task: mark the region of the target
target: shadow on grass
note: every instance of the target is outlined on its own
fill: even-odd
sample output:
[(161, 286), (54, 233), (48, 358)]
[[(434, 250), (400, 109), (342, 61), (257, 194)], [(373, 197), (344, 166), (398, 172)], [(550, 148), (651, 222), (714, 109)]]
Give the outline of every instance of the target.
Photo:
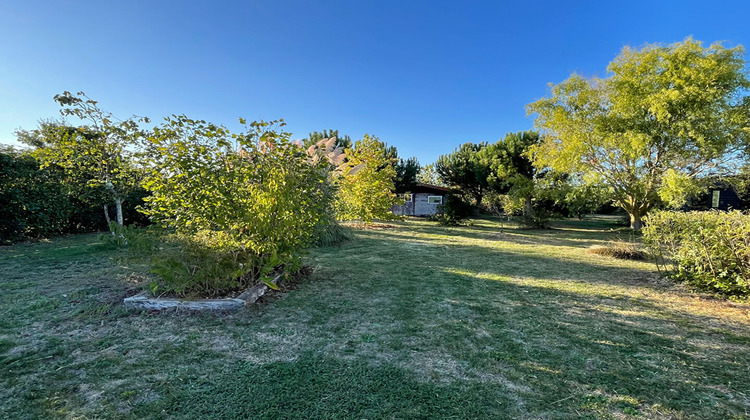
[[(464, 226), (446, 227), (424, 220), (415, 226), (411, 224), (405, 226), (409, 232), (417, 232), (423, 234), (453, 236), (480, 240), (512, 242), (521, 245), (538, 245), (568, 247), (585, 247), (611, 240), (619, 240), (624, 239), (638, 242), (640, 237), (632, 233), (629, 229), (623, 230), (612, 224), (602, 224), (597, 222), (592, 224), (596, 227), (589, 227), (586, 221), (579, 221), (569, 220), (556, 222), (553, 229), (521, 229), (514, 223), (507, 223), (501, 224), (497, 218), (478, 219), (474, 226)], [(388, 233), (394, 234), (392, 230)]]
[[(351, 262), (359, 259), (379, 276), (400, 280), (388, 285), (398, 288), (399, 301), (389, 307), (393, 317), (405, 325), (399, 335), (418, 352), (440, 349), (477, 371), (500, 375), (511, 381), (528, 386), (536, 392), (523, 398), (537, 406), (534, 411), (588, 409), (630, 413), (661, 407), (688, 415), (728, 417), (746, 412), (750, 398), (750, 372), (742, 361), (750, 359), (750, 335), (746, 329), (719, 316), (702, 315), (664, 305), (661, 301), (665, 288), (648, 283), (654, 271), (601, 265), (487, 247), (447, 243), (430, 245), (430, 241), (396, 232), (384, 232), (360, 234), (362, 243), (350, 252)], [(633, 286), (657, 293), (649, 297), (639, 293), (630, 293)], [(373, 254), (387, 263), (385, 267), (373, 266)], [(558, 403), (559, 398), (571, 398)]]
[[(322, 253), (329, 262), (335, 260), (344, 268), (334, 272), (347, 272), (347, 278), (307, 292), (303, 289), (279, 304), (294, 307), (305, 304), (305, 328), (314, 331), (334, 331), (326, 348), (300, 353), (295, 360), (258, 365), (240, 363), (209, 374), (195, 367), (196, 373), (167, 381), (164, 399), (140, 408), (144, 414), (160, 411), (175, 417), (338, 418), (508, 418), (613, 417), (644, 414), (648, 417), (728, 418), (744, 414), (750, 393), (750, 374), (743, 363), (750, 358), (750, 335), (718, 317), (701, 316), (665, 307), (659, 301), (627, 294), (625, 289), (606, 288), (607, 284), (626, 285), (616, 275), (639, 276), (651, 275), (647, 270), (595, 266), (536, 255), (521, 255), (483, 247), (452, 244), (431, 245), (421, 237), (416, 245), (397, 231), (359, 232), (359, 238), (348, 246)], [(351, 353), (343, 355), (335, 350), (344, 340)]]
[[(361, 238), (376, 241), (388, 241), (391, 245), (379, 247), (371, 242), (361, 244), (352, 250), (360, 249), (365, 259), (394, 260), (399, 263), (412, 261), (411, 265), (442, 266), (471, 269), (480, 272), (490, 271), (499, 275), (511, 277), (530, 277), (542, 279), (562, 279), (570, 281), (582, 281), (610, 285), (634, 285), (650, 288), (657, 287), (661, 290), (664, 286), (654, 286), (655, 270), (636, 268), (627, 268), (616, 265), (611, 265), (611, 261), (600, 257), (588, 256), (591, 262), (583, 262), (569, 258), (570, 253), (547, 257), (541, 247), (550, 245), (545, 237), (529, 237), (530, 244), (522, 243), (522, 245), (538, 245), (538, 248), (515, 249), (496, 246), (494, 242), (509, 242), (517, 245), (516, 239), (505, 240), (505, 236), (489, 242), (485, 245), (477, 243), (470, 245), (461, 244), (460, 241), (451, 241), (450, 237), (462, 239), (469, 238), (473, 236), (457, 232), (448, 236), (448, 240), (439, 237), (433, 238), (416, 237), (407, 233), (395, 231), (358, 232)], [(565, 246), (580, 248), (582, 253), (586, 246), (579, 241)], [(440, 235), (440, 232), (430, 232), (434, 235)]]

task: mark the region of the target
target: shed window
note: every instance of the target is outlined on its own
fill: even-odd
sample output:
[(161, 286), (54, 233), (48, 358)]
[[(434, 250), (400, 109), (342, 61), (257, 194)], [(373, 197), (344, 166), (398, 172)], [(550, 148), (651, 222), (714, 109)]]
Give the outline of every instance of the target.
[(412, 194), (410, 193), (405, 193), (404, 196), (404, 201), (405, 203), (410, 202), (412, 202)]
[(720, 204), (720, 190), (714, 190), (712, 194), (712, 208), (718, 208)]
[(441, 196), (428, 196), (427, 202), (429, 203), (427, 204), (442, 204), (443, 202), (443, 197)]

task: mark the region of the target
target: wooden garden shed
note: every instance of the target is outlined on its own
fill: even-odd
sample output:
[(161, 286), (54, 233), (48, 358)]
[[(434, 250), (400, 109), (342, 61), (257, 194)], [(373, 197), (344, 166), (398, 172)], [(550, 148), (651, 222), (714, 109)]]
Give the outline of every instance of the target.
[(449, 192), (448, 188), (441, 187), (427, 184), (418, 183), (410, 192), (399, 195), (400, 204), (394, 205), (391, 209), (393, 213), (398, 215), (421, 216), (430, 216), (442, 212), (442, 206), (445, 200), (445, 195)]

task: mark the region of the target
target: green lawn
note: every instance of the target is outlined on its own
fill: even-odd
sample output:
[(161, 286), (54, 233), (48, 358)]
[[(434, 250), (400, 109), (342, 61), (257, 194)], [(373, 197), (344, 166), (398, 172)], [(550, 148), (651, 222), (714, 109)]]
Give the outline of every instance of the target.
[(357, 230), (356, 239), (340, 247), (314, 249), (307, 259), (316, 272), (289, 293), (270, 297), (261, 305), (235, 314), (131, 314), (121, 310), (121, 298), (132, 293), (142, 267), (124, 263), (93, 234), (56, 239), (51, 242), (0, 248), (0, 418), (367, 418), (750, 418), (750, 305), (726, 302), (688, 291), (658, 278), (651, 263), (616, 260), (588, 255), (585, 248), (617, 237), (606, 221), (564, 222), (547, 231), (502, 230), (496, 221), (480, 220), (472, 227), (442, 227), (423, 220), (409, 220), (389, 229)]

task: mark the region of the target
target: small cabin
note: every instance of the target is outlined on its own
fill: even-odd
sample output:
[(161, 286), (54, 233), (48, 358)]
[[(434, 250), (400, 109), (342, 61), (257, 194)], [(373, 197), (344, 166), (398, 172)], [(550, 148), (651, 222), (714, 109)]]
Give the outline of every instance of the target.
[(683, 209), (686, 210), (697, 210), (701, 211), (710, 210), (720, 210), (724, 211), (731, 210), (742, 210), (747, 208), (747, 203), (743, 203), (742, 199), (738, 195), (731, 184), (722, 181), (712, 182), (708, 188), (691, 199)]
[(727, 211), (727, 210), (740, 209), (742, 208), (742, 202), (732, 187), (723, 185), (718, 185), (709, 189), (708, 201), (707, 203), (709, 208)]
[(420, 216), (428, 216), (441, 213), (446, 194), (450, 191), (446, 188), (427, 184), (418, 183), (410, 192), (399, 195), (399, 204), (393, 205), (391, 211), (397, 215)]

